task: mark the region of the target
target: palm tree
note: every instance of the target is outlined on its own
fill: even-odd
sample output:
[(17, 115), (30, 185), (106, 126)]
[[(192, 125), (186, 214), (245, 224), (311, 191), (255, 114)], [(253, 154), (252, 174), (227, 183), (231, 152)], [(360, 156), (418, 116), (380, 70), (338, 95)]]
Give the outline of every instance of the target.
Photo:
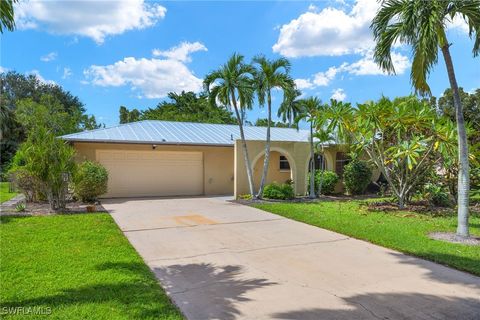
[(295, 86), (293, 79), (288, 75), (291, 67), (290, 63), (286, 58), (281, 58), (274, 60), (268, 60), (265, 56), (261, 55), (254, 58), (253, 62), (256, 66), (256, 74), (255, 78), (256, 82), (256, 89), (259, 103), (262, 107), (266, 101), (267, 107), (267, 127), (265, 151), (263, 171), (257, 197), (261, 198), (269, 166), (270, 146), (271, 117), (272, 109), (272, 90), (279, 89), (283, 91), (284, 103), (291, 95), (286, 93), (294, 90)]
[[(319, 129), (317, 128), (313, 136), (316, 140), (315, 144), (315, 148), (318, 154), (322, 155), (322, 164), (320, 168), (320, 179), (318, 189), (318, 194), (320, 195), (322, 191), (323, 178), (325, 169), (325, 161), (324, 148), (325, 144), (334, 140), (334, 137), (328, 129), (329, 128), (324, 126)], [(317, 113), (323, 113), (324, 111), (323, 109)], [(314, 163), (312, 166), (314, 169), (315, 167)], [(322, 105), (322, 109), (326, 108)], [(313, 162), (313, 158), (312, 161)]]
[(252, 107), (255, 88), (253, 76), (256, 70), (250, 65), (244, 63), (244, 56), (234, 53), (227, 62), (217, 70), (213, 71), (206, 76), (204, 80), (204, 85), (205, 89), (209, 95), (209, 101), (213, 106), (217, 106), (217, 101), (223, 105), (234, 109), (239, 128), (248, 180), (250, 195), (255, 196), (254, 190), (252, 170), (243, 128), (243, 120), (242, 111)]
[(321, 111), (322, 105), (321, 100), (316, 97), (310, 97), (306, 99), (297, 100), (299, 112), (295, 120), (297, 123), (302, 120), (306, 120), (309, 124), (310, 128), (310, 135), (309, 139), (310, 145), (310, 183), (309, 198), (316, 198), (315, 189), (315, 162), (314, 160), (315, 150), (313, 138), (314, 138), (314, 123), (318, 116)]
[(297, 100), (301, 95), (301, 91), (297, 89), (290, 91), (284, 93), (287, 94), (287, 99), (284, 99), (281, 104), (279, 110), (278, 108), (277, 117), (281, 117), (283, 123), (287, 123), (291, 127), (294, 123), (295, 119), (299, 112)]
[(0, 3), (0, 33), (3, 33), (4, 28), (12, 32), (15, 28), (14, 11), (14, 4), (19, 0), (1, 0)]
[(442, 52), (454, 98), (456, 113), (459, 164), (458, 185), (458, 218), (457, 235), (464, 238), (469, 236), (468, 222), (469, 190), (469, 170), (468, 145), (462, 106), (452, 60), (449, 49), (450, 45), (446, 35), (446, 25), (455, 18), (463, 19), (469, 27), (469, 36), (474, 38), (473, 56), (477, 56), (480, 51), (480, 0), (447, 1), (443, 0), (384, 0), (371, 25), (376, 43), (374, 54), (374, 60), (382, 69), (390, 73), (395, 72), (391, 56), (392, 46), (398, 42), (412, 46), (413, 50), (413, 58), (411, 74), (411, 81), (416, 91), (421, 94), (431, 94), (430, 88), (427, 83), (427, 78), (438, 58), (438, 48)]

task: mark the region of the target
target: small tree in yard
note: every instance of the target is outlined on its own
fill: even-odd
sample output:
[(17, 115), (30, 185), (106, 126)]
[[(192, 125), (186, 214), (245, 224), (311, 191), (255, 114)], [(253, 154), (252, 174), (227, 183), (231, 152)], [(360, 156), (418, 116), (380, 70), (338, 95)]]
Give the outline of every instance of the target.
[(90, 161), (86, 161), (79, 165), (78, 169), (75, 174), (74, 179), (74, 191), (77, 196), (84, 202), (92, 202), (96, 201), (99, 196), (107, 192), (108, 176), (108, 171), (101, 164), (94, 162)]
[(394, 195), (397, 199), (400, 208), (404, 208), (409, 195), (418, 184), (418, 180), (433, 166), (437, 165), (439, 161), (439, 150), (443, 148), (450, 148), (451, 139), (444, 139), (444, 133), (449, 128), (445, 126), (445, 119), (440, 118), (430, 106), (414, 97), (398, 98), (392, 102), (384, 97), (377, 103), (371, 102), (361, 105), (356, 108), (350, 107), (350, 111), (340, 113), (335, 110), (327, 110), (331, 128), (345, 136), (351, 141), (352, 149), (358, 153), (366, 153), (373, 163), (384, 175)]
[(33, 129), (26, 142), (21, 145), (19, 152), (23, 152), (24, 162), (22, 169), (26, 170), (38, 183), (39, 191), (46, 196), (50, 204), (52, 210), (60, 210), (65, 209), (69, 178), (75, 170), (74, 156), (75, 152), (73, 148), (60, 139), (56, 138), (56, 136), (44, 127), (38, 127)]

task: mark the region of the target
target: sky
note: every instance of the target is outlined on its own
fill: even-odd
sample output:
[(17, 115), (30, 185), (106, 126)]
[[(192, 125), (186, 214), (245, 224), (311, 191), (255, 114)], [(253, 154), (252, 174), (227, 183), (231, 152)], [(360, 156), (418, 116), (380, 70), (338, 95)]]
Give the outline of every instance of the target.
[[(168, 92), (201, 91), (203, 76), (223, 64), (234, 51), (244, 55), (247, 62), (259, 53), (271, 58), (287, 57), (292, 65), (291, 74), (304, 97), (317, 96), (327, 103), (332, 98), (355, 104), (377, 99), (384, 95), (390, 97), (409, 95), (412, 91), (409, 78), (411, 62), (410, 48), (403, 46), (396, 46), (392, 55), (397, 75), (388, 75), (379, 70), (372, 59), (373, 39), (369, 26), (378, 6), (377, 0), (275, 1), (170, 1), (149, 2), (141, 0), (119, 1), (21, 1), (15, 7), (17, 30), (1, 34), (0, 71), (14, 70), (24, 74), (35, 73), (42, 81), (57, 83), (81, 99), (89, 113), (108, 126), (119, 124), (118, 110), (121, 105), (142, 110), (152, 108), (165, 99)], [(459, 85), (469, 92), (480, 87), (480, 59), (472, 57), (473, 40), (469, 38), (467, 26), (460, 19), (450, 22), (447, 34)], [(433, 95), (438, 96), (449, 86), (443, 58), (439, 55), (439, 63), (428, 78)], [(247, 114), (250, 121), (266, 117), (265, 109), (257, 106)], [(274, 95), (274, 109), (278, 108), (282, 98), (281, 91)]]

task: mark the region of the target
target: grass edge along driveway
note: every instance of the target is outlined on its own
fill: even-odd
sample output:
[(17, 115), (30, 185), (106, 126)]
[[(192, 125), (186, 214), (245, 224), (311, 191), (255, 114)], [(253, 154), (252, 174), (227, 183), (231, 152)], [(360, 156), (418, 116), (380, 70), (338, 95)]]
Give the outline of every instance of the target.
[[(434, 231), (455, 232), (457, 219), (455, 215), (434, 217), (426, 214), (418, 214), (404, 211), (398, 212), (386, 212), (368, 211), (360, 201), (325, 201), (314, 203), (271, 203), (253, 204), (254, 207), (291, 219), (336, 232), (408, 254), (419, 257), (480, 276), (480, 246), (469, 246), (444, 242), (430, 239), (427, 234)], [(480, 216), (470, 216), (470, 232), (475, 235), (480, 235)]]
[(16, 196), (18, 194), (15, 192), (9, 192), (9, 182), (0, 182), (0, 203), (6, 202)]
[[(33, 314), (21, 314), (26, 311), (46, 312), (56, 319), (183, 319), (182, 315), (172, 303), (158, 283), (155, 277), (108, 214), (84, 214), (26, 217), (2, 217), (0, 226), (1, 250), (0, 282), (2, 287), (0, 291), (0, 311), (2, 319), (19, 318), (31, 318)], [(21, 309), (17, 315), (7, 314), (13, 308)]]

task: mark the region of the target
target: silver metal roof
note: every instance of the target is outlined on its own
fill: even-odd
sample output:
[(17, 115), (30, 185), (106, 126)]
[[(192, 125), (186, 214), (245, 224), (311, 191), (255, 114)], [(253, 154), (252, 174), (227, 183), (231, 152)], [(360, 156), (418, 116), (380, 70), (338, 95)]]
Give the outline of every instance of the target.
[[(137, 143), (174, 144), (205, 145), (233, 145), (236, 140), (240, 139), (239, 129), (238, 125), (216, 124), (181, 122), (148, 120), (124, 124), (108, 128), (104, 128), (76, 133), (65, 135), (60, 137), (68, 141), (92, 142)], [(309, 134), (308, 130), (299, 130), (291, 128), (281, 128), (271, 127), (271, 141), (308, 142), (309, 138)], [(246, 126), (244, 128), (245, 136), (247, 140), (266, 140), (266, 127)]]

